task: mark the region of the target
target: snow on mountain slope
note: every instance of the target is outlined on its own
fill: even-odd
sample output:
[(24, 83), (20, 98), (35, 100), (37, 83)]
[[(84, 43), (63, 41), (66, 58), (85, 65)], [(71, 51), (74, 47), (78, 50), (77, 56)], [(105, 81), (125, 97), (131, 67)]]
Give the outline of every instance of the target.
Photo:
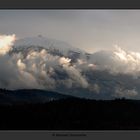
[(2, 53), (0, 56), (1, 57), (0, 61), (1, 65), (0, 70), (0, 87), (8, 89), (40, 89), (47, 90), (58, 91), (62, 93), (80, 97), (101, 99), (108, 99), (116, 97), (120, 97), (124, 96), (130, 98), (140, 98), (139, 92), (140, 92), (139, 84), (140, 82), (140, 53), (130, 52), (124, 50), (119, 48), (113, 51), (108, 51), (104, 50), (91, 54), (89, 54), (79, 49), (75, 48), (68, 44), (64, 42), (52, 39), (48, 39), (39, 35), (38, 37), (33, 37), (21, 39), (17, 40), (14, 45), (10, 43), (7, 50), (7, 39), (6, 41), (6, 45), (2, 46), (2, 49), (7, 53)]
[(13, 48), (12, 52), (17, 52), (15, 53), (21, 52), (25, 57), (30, 51), (34, 51), (39, 52), (44, 49), (50, 54), (54, 56), (66, 57), (67, 58), (71, 59), (71, 62), (74, 63), (78, 61), (79, 61), (79, 59), (86, 61), (89, 57), (85, 51), (78, 48), (76, 48), (65, 42), (53, 39), (49, 39), (41, 36), (36, 36), (38, 37), (29, 37), (17, 40), (14, 45), (14, 50)]
[(84, 51), (79, 49), (80, 48), (76, 48), (65, 42), (53, 39), (49, 39), (42, 36), (39, 36), (35, 37), (29, 37), (17, 40), (14, 45), (17, 49), (18, 48), (20, 47), (20, 50), (22, 45), (23, 48), (23, 45), (25, 49), (26, 48), (30, 46), (38, 46), (43, 47), (47, 49), (56, 49), (61, 51), (65, 54), (69, 53), (68, 52), (68, 51), (72, 51), (72, 50), (76, 52), (83, 53), (84, 53)]

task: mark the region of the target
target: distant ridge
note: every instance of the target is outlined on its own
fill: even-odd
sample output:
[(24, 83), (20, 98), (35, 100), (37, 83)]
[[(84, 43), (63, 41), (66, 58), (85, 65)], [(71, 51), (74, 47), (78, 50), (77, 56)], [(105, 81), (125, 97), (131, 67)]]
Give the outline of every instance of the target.
[(43, 103), (55, 100), (57, 100), (71, 98), (77, 98), (69, 95), (63, 95), (63, 94), (52, 91), (49, 91), (37, 89), (26, 89), (12, 90), (0, 89), (0, 104), (12, 104), (19, 103), (17, 104), (27, 103)]

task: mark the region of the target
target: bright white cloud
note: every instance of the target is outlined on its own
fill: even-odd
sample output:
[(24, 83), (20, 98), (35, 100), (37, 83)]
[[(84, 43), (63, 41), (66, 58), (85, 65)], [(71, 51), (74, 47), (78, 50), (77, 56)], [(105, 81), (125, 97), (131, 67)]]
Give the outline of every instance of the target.
[(11, 47), (14, 43), (16, 39), (15, 35), (14, 34), (12, 35), (1, 35), (0, 38), (0, 54), (2, 55), (3, 53), (3, 55), (10, 51)]
[[(73, 58), (67, 55), (65, 50), (65, 55), (61, 54), (62, 55), (54, 54), (50, 53), (45, 47), (40, 49), (34, 49), (34, 47), (28, 51), (27, 50), (16, 52), (12, 51), (14, 50), (13, 46), (16, 39), (15, 35), (8, 36), (4, 35), (5, 36), (0, 36), (0, 87), (5, 88), (13, 89), (26, 88), (31, 88), (52, 89), (56, 89), (58, 86), (70, 89), (70, 88), (75, 89), (86, 89), (93, 94), (96, 93), (100, 94), (103, 90), (107, 89), (108, 87), (104, 85), (104, 89), (101, 81), (104, 76), (96, 80), (102, 79), (96, 83), (96, 81), (92, 80), (96, 75), (92, 75), (92, 72), (96, 71), (100, 71), (107, 70), (112, 74), (119, 74), (117, 73), (125, 74), (129, 74), (135, 76), (140, 76), (140, 53), (136, 52), (126, 51), (120, 48), (121, 47), (116, 47), (116, 49), (112, 51), (100, 51), (90, 55), (90, 57), (88, 60), (83, 53), (80, 57), (74, 58), (75, 60), (73, 63)], [(138, 95), (137, 89), (134, 88), (130, 89), (126, 89), (113, 87), (115, 91), (114, 97), (133, 97)], [(88, 73), (91, 73), (91, 75), (87, 76)]]

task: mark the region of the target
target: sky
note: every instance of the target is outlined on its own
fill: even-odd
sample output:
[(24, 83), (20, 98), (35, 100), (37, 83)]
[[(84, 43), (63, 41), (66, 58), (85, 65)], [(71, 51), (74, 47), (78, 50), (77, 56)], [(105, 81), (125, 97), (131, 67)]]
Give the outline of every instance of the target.
[(116, 45), (117, 45), (124, 49), (133, 51), (140, 52), (140, 10), (0, 10), (0, 34), (15, 34), (19, 38), (29, 37), (41, 35), (48, 38), (52, 38), (64, 41), (68, 43), (77, 48), (80, 48), (89, 52), (94, 52), (105, 49), (112, 49)]
[[(70, 94), (85, 97), (100, 97), (104, 98), (121, 97), (140, 98), (140, 90), (139, 86), (140, 78), (140, 38), (139, 40), (140, 32), (140, 10), (0, 10), (0, 88), (13, 89), (35, 88), (51, 90), (55, 90), (60, 89), (57, 91), (64, 92), (69, 89), (71, 90)], [(93, 54), (91, 54), (87, 59), (87, 54), (83, 53), (74, 57), (68, 53), (59, 48), (60, 53), (56, 53), (54, 49), (42, 49), (38, 51), (31, 46), (29, 51), (24, 50), (28, 45), (24, 47), (25, 43), (22, 39), (19, 46), (18, 45), (20, 51), (15, 51), (14, 46), (17, 39), (28, 37), (36, 37), (41, 34), (43, 37), (55, 39), (64, 41), (70, 44), (74, 47), (79, 48)], [(59, 43), (55, 43), (54, 47), (59, 47)], [(110, 51), (99, 51), (101, 50), (112, 50)], [(51, 43), (45, 48), (50, 47)], [(69, 52), (69, 49), (63, 49)], [(114, 49), (115, 45), (119, 46)], [(85, 90), (82, 93), (81, 90)]]

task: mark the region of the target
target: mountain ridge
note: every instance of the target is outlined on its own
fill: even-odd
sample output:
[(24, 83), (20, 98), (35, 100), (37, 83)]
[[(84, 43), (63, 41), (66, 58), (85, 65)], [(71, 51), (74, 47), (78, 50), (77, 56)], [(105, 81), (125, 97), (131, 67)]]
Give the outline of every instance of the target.
[(69, 95), (65, 95), (61, 93), (53, 91), (50, 91), (38, 89), (24, 89), (12, 90), (0, 89), (0, 104), (14, 104), (21, 103), (19, 104), (26, 103), (43, 103), (55, 100), (57, 100), (71, 98), (76, 98), (76, 97)]
[(26, 47), (29, 46), (41, 46), (47, 48), (51, 48), (60, 49), (64, 51), (66, 54), (67, 50), (74, 50), (78, 52), (85, 52), (85, 51), (78, 48), (73, 47), (73, 46), (68, 43), (64, 42), (66, 41), (62, 41), (55, 39), (48, 38), (41, 36), (42, 37), (38, 36), (36, 37), (29, 37), (23, 38), (16, 40), (15, 44), (14, 45), (16, 48), (22, 46)]

